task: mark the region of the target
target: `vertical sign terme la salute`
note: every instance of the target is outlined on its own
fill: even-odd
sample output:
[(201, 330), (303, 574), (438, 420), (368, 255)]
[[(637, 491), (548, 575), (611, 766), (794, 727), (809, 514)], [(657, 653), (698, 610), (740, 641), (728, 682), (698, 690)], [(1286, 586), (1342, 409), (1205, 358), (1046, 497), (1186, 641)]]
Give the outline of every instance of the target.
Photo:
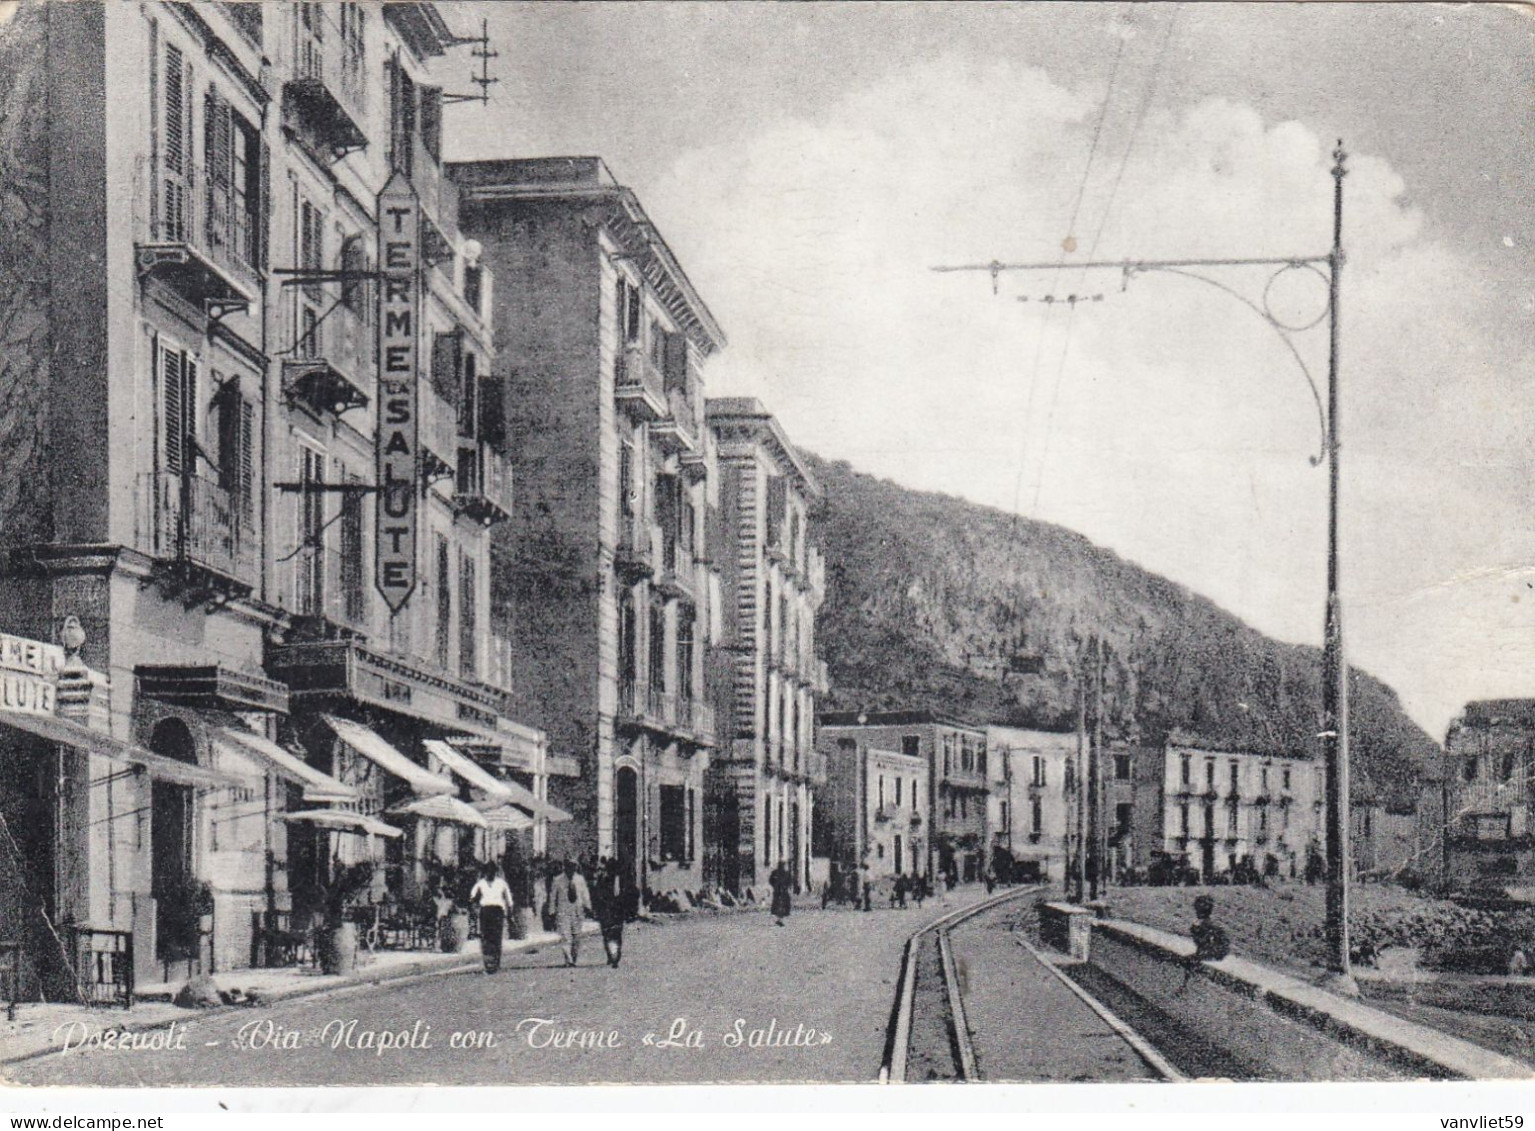
[(418, 402), (420, 283), (419, 199), (406, 175), (395, 170), (378, 197), (379, 327), (376, 461), (375, 584), (393, 613), (401, 611), (416, 586), (419, 515), (419, 406)]

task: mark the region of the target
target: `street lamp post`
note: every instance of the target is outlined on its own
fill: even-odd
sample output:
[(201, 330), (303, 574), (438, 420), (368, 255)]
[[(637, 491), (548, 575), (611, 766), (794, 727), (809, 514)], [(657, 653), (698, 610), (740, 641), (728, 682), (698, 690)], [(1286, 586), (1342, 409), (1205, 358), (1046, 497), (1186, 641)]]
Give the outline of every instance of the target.
[[(1343, 190), (1347, 155), (1340, 140), (1333, 153), (1334, 223), (1332, 248), (1324, 255), (1281, 258), (1191, 258), (1185, 259), (1015, 263), (995, 261), (984, 264), (933, 267), (934, 272), (987, 272), (994, 283), (1003, 272), (1118, 269), (1127, 280), (1134, 274), (1160, 270), (1200, 281), (1224, 291), (1257, 313), (1279, 334), (1310, 385), (1321, 422), (1322, 453), (1312, 464), (1327, 460), (1329, 477), (1327, 571), (1321, 734), (1326, 786), (1326, 848), (1328, 865), (1325, 919), (1326, 960), (1330, 984), (1339, 991), (1358, 994), (1350, 970), (1348, 919), (1349, 889), (1349, 796), (1348, 691), (1339, 590), (1339, 412), (1340, 278), (1345, 255), (1342, 244)], [(1277, 267), (1271, 281), (1286, 270), (1307, 268), (1319, 272), (1325, 264), (1328, 282), (1329, 360), (1325, 409), (1309, 370), (1289, 335), (1314, 326), (1290, 326), (1279, 321), (1267, 307), (1267, 295), (1256, 303), (1223, 282), (1195, 273), (1188, 268)], [(1077, 885), (1084, 884), (1083, 846), (1079, 840)]]

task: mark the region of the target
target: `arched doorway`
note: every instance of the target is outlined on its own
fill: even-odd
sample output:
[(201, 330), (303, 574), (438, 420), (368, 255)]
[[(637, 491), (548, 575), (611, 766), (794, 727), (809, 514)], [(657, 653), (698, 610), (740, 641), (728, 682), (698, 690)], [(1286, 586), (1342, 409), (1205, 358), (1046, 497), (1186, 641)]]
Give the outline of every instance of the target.
[(638, 864), (639, 860), (638, 835), (638, 773), (631, 767), (620, 767), (616, 775), (615, 824), (615, 854), (620, 864), (621, 875), (639, 882)]
[[(185, 941), (177, 927), (184, 918), (193, 874), (193, 828), (194, 798), (192, 787), (156, 779), (152, 782), (150, 839), (151, 859), (151, 896), (156, 900), (156, 955), (161, 961), (185, 958)], [(168, 718), (156, 725), (148, 744), (152, 751), (165, 757), (191, 764), (197, 763), (195, 744), (188, 726), (179, 719)]]

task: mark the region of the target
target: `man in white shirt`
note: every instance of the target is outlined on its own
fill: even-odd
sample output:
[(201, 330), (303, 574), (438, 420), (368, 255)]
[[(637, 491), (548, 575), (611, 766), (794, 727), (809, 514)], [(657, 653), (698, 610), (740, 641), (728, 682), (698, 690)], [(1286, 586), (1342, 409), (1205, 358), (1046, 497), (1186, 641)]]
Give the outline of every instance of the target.
[(480, 938), (485, 972), (490, 975), (498, 971), (501, 958), (504, 926), (514, 907), (514, 900), (509, 887), (494, 862), (486, 862), (482, 868), (481, 876), (470, 892), (470, 902), (479, 905), (480, 923)]

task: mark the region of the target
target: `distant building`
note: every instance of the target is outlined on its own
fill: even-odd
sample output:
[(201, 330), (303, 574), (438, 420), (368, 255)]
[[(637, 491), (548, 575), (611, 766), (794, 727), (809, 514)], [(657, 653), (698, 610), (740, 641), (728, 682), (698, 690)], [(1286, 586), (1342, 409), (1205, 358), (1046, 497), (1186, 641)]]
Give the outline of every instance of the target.
[(1446, 737), (1442, 788), (1445, 836), (1443, 846), (1444, 884), (1453, 891), (1535, 887), (1535, 852), (1530, 825), (1531, 786), (1528, 780), (1535, 746), (1535, 698), (1471, 701), (1451, 724)]
[(990, 788), (985, 730), (929, 711), (888, 712), (822, 714), (819, 747), (829, 752), (839, 739), (850, 738), (862, 744), (924, 759), (929, 769), (926, 794), (931, 811), (924, 875), (953, 874), (965, 882), (980, 879), (988, 852), (988, 803)]
[(1175, 731), (1164, 746), (1161, 768), (1161, 851), (1197, 870), (1207, 880), (1232, 871), (1246, 858), (1261, 872), (1274, 870), (1282, 878), (1303, 875), (1309, 846), (1321, 843), (1323, 791), (1322, 767), (1312, 759), (1221, 748)]
[(827, 667), (817, 654), (816, 614), (824, 598), (824, 561), (811, 536), (810, 515), (821, 497), (821, 487), (775, 418), (752, 397), (708, 400), (707, 425), (718, 451), (720, 507), (715, 560), (722, 588), (723, 647), (717, 649), (721, 746), (709, 771), (704, 822), (706, 881), (735, 891), (764, 883), (777, 863), (787, 863), (798, 891), (810, 884), (812, 788), (822, 777), (821, 759), (814, 747), (815, 696), (826, 689)]
[(1061, 733), (1000, 726), (987, 727), (988, 769), (993, 792), (989, 800), (990, 847), (1004, 851), (1027, 871), (1036, 868), (1041, 876), (1057, 882), (1065, 880), (1075, 837), (1076, 771), (1080, 740), (1074, 732)]
[(924, 757), (879, 748), (845, 733), (825, 745), (827, 772), (815, 814), (816, 853), (829, 861), (830, 879), (867, 869), (869, 878), (876, 880), (890, 876), (926, 874), (926, 833), (930, 816), (928, 802), (929, 766)]

